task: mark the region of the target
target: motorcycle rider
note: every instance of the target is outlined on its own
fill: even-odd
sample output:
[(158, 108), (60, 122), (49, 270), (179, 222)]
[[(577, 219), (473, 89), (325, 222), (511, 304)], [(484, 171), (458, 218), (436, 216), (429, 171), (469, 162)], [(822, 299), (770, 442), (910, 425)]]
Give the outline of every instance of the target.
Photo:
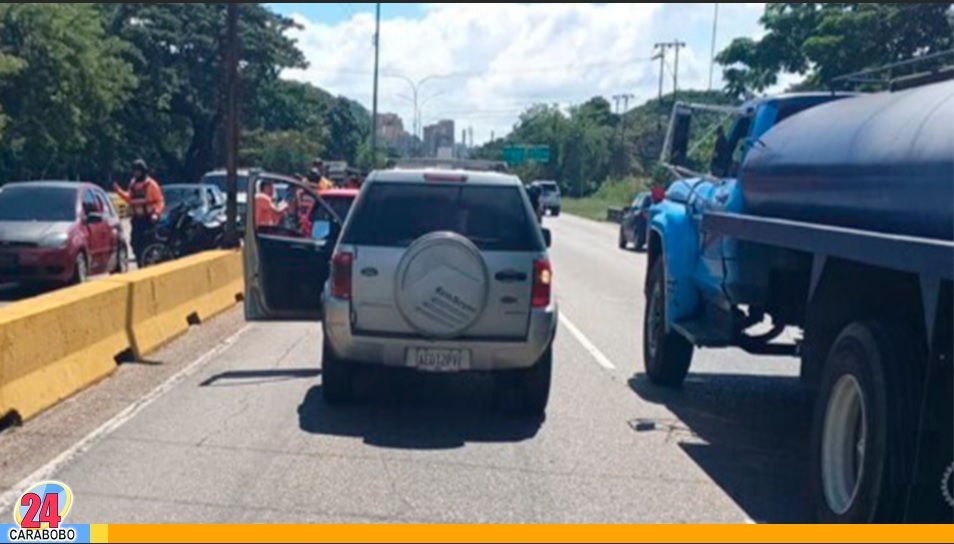
[(132, 217), (132, 246), (138, 267), (143, 268), (143, 255), (149, 243), (149, 237), (165, 211), (165, 198), (159, 183), (149, 175), (149, 170), (145, 160), (135, 160), (132, 170), (133, 175), (128, 191), (123, 190), (118, 184), (114, 183), (114, 190), (129, 207)]

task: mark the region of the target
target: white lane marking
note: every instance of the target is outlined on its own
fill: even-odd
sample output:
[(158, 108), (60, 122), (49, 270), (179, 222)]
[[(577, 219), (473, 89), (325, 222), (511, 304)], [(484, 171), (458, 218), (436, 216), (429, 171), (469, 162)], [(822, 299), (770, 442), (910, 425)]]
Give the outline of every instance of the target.
[(587, 336), (567, 318), (561, 314), (560, 319), (561, 323), (577, 340), (590, 354), (600, 366), (607, 370), (613, 371), (618, 368), (586, 337)]
[(246, 326), (160, 385), (138, 401), (121, 412), (78, 442), (67, 450), (0, 496), (0, 512), (5, 512), (12, 508), (23, 492), (37, 483), (50, 480), (55, 473), (78, 457), (87, 452), (104, 439), (127, 423), (183, 381), (197, 372), (205, 365), (224, 353), (238, 342), (242, 336), (250, 330), (251, 326)]

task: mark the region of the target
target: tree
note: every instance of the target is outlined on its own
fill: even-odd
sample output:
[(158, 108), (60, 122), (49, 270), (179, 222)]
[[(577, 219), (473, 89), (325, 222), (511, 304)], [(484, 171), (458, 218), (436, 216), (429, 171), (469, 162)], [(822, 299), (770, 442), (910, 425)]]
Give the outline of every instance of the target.
[(0, 143), (0, 177), (5, 180), (48, 177), (72, 178), (83, 176), (91, 179), (102, 173), (93, 161), (97, 149), (115, 135), (111, 124), (112, 114), (126, 102), (136, 81), (129, 65), (121, 56), (126, 50), (123, 43), (106, 35), (102, 14), (90, 3), (6, 3), (0, 5), (0, 98), (5, 128)]
[(769, 3), (761, 22), (767, 32), (761, 40), (738, 39), (719, 55), (717, 60), (724, 67), (728, 93), (737, 97), (763, 91), (777, 84), (780, 73), (790, 73), (806, 76), (809, 88), (823, 86), (839, 76), (912, 58), (916, 56), (945, 51), (954, 47), (954, 29), (950, 15), (952, 3)]
[[(120, 120), (131, 148), (141, 150), (171, 178), (186, 181), (199, 179), (203, 173), (221, 164), (223, 155), (221, 135), (225, 115), (223, 50), (226, 15), (226, 3), (120, 3), (98, 5), (109, 16), (111, 33), (133, 45), (128, 57), (140, 81), (134, 97), (123, 110)], [(281, 72), (289, 68), (303, 68), (307, 64), (287, 32), (296, 25), (292, 20), (278, 15), (259, 3), (240, 4), (241, 74), (242, 117), (254, 120), (259, 96), (278, 83)]]
[(245, 164), (253, 164), (267, 171), (290, 174), (300, 172), (316, 158), (324, 153), (328, 136), (323, 127), (317, 126), (309, 131), (290, 130), (286, 131), (255, 131), (244, 134), (243, 145), (240, 157), (241, 162)]
[(331, 136), (327, 152), (329, 160), (336, 160), (348, 162), (354, 164), (358, 157), (358, 150), (369, 134), (370, 126), (363, 128), (356, 119), (352, 102), (346, 98), (340, 97), (335, 100), (326, 117), (326, 122)]

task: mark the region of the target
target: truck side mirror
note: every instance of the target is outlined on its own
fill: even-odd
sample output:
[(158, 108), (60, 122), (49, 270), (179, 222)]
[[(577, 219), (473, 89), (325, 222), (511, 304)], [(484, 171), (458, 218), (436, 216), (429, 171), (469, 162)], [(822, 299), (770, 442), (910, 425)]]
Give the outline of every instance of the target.
[(690, 140), (692, 121), (692, 114), (691, 110), (677, 110), (674, 116), (673, 125), (672, 142), (669, 160), (670, 164), (677, 166), (688, 167), (688, 153)]

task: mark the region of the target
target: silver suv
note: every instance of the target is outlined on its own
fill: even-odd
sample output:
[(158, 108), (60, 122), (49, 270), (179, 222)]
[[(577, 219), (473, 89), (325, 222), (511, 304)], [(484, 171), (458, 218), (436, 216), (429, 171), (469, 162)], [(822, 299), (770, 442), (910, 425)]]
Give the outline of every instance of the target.
[(417, 170), (376, 172), (369, 177), (346, 223), (332, 259), (330, 278), (323, 296), (324, 347), (323, 352), (323, 393), (326, 401), (333, 404), (351, 401), (354, 369), (362, 364), (440, 373), (493, 372), (506, 387), (517, 387), (520, 412), (535, 416), (544, 415), (549, 399), (553, 359), (552, 348), (558, 323), (558, 309), (552, 297), (552, 273), (548, 253), (551, 235), (540, 227), (520, 179), (505, 174), (462, 171)]

